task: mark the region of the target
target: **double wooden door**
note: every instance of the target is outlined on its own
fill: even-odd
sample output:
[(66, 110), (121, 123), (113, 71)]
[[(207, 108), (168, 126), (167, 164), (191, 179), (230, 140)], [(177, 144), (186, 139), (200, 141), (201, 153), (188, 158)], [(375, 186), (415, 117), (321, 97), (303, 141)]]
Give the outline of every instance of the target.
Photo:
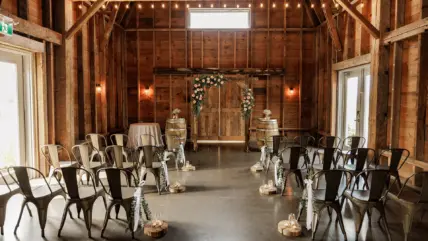
[(242, 90), (235, 81), (225, 83), (222, 87), (212, 87), (207, 90), (203, 107), (199, 117), (198, 134), (198, 140), (210, 140), (233, 141), (245, 141), (245, 121), (241, 116), (240, 108), (241, 100), (241, 92)]

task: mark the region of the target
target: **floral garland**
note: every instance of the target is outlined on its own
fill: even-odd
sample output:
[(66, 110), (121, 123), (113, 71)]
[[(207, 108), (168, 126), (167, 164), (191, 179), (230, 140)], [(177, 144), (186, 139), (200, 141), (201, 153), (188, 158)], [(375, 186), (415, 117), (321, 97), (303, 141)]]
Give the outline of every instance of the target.
[[(193, 82), (193, 91), (192, 96), (193, 112), (195, 116), (199, 116), (203, 103), (206, 89), (215, 86), (222, 86), (228, 79), (221, 75), (213, 75), (209, 76), (203, 75), (203, 76), (195, 78)], [(248, 119), (251, 115), (252, 111), (255, 104), (253, 94), (251, 89), (245, 88), (242, 93), (243, 97), (243, 101), (241, 103), (241, 111), (243, 118)]]

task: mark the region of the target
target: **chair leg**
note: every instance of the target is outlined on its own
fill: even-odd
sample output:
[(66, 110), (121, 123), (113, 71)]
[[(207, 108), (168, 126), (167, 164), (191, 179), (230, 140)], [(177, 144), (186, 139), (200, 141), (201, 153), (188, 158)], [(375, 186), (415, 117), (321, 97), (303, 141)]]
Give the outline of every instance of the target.
[(281, 191), (281, 196), (283, 195), (286, 185), (289, 173), (290, 172), (284, 172), (283, 175), (283, 179)]
[(300, 185), (302, 188), (303, 189), (305, 188), (303, 180), (303, 178), (302, 174), (300, 170), (298, 170), (295, 172), (295, 176), (296, 174), (298, 181), (299, 179)]
[(369, 207), (367, 210), (368, 222), (369, 227), (371, 227), (371, 223), (372, 211)]
[(319, 214), (314, 212), (313, 214), (312, 229), (312, 240), (316, 239), (315, 238), (315, 234), (318, 228), (319, 220), (318, 221), (319, 217)]
[(132, 217), (131, 212), (132, 212), (132, 208), (128, 206), (126, 209), (125, 207), (128, 224), (128, 227), (130, 230), (131, 231), (132, 239), (134, 239), (134, 220), (130, 217)]
[(37, 207), (38, 214), (39, 218), (39, 222), (41, 229), (41, 235), (44, 239), (45, 235), (44, 230), (46, 225), (47, 217), (47, 206), (45, 207)]
[(84, 217), (85, 223), (88, 233), (88, 237), (91, 238), (91, 234), (92, 218), (92, 207), (94, 206), (90, 206), (87, 210), (84, 210)]
[(411, 232), (414, 215), (414, 211), (415, 211), (413, 207), (407, 207), (409, 208), (405, 209), (406, 212), (404, 216), (403, 226), (404, 230), (404, 233), (405, 239), (403, 240), (407, 241), (408, 239), (409, 233)]
[(337, 219), (340, 225), (341, 230), (344, 236), (344, 240), (347, 240), (347, 237), (346, 232), (344, 227), (343, 218), (341, 212), (341, 208), (339, 204), (337, 203), (338, 204), (334, 205), (331, 206), (336, 213)]
[[(68, 211), (69, 213), (69, 208), (71, 204), (71, 203), (67, 201), (65, 206), (64, 209), (61, 222), (58, 233), (58, 237), (62, 236), (61, 235), (61, 232), (63, 228), (66, 218)], [(80, 206), (76, 204), (76, 207)]]
[(103, 239), (104, 235), (104, 232), (106, 228), (108, 221), (110, 217), (110, 213), (112, 208), (115, 204), (112, 201), (108, 206), (106, 210), (106, 211), (103, 227), (101, 232), (101, 236)]
[(358, 240), (358, 237), (361, 230), (362, 225), (364, 218), (365, 213), (367, 212), (367, 208), (366, 206), (362, 207), (363, 206), (354, 205), (354, 209), (356, 213), (355, 212), (354, 216), (356, 231), (356, 240)]
[(28, 213), (29, 212), (30, 217), (32, 217), (32, 213), (28, 205), (28, 202), (26, 206), (27, 208)]
[(388, 240), (391, 241), (391, 237), (386, 216), (385, 210), (384, 206), (382, 202), (378, 202), (380, 203), (377, 203), (375, 207), (376, 207), (377, 211), (378, 210), (383, 221), (384, 226), (385, 226), (388, 237)]
[(24, 208), (27, 203), (27, 202), (24, 198), (24, 200), (21, 206), (21, 209), (17, 223), (15, 227), (14, 234), (16, 235), (17, 230), (19, 226), (22, 216)]
[(160, 175), (160, 169), (157, 170), (153, 173), (155, 178), (156, 185), (158, 192), (159, 195), (161, 195), (161, 190)]
[(3, 229), (5, 218), (6, 211), (5, 206), (1, 206), (3, 207), (0, 207), (0, 219), (1, 235), (3, 235), (4, 234)]
[(80, 218), (80, 213), (82, 209), (81, 206), (76, 204), (77, 216), (79, 220)]
[(305, 203), (308, 201), (302, 200), (299, 202), (298, 214), (297, 217), (297, 221), (300, 221), (301, 216), (303, 212), (305, 205)]

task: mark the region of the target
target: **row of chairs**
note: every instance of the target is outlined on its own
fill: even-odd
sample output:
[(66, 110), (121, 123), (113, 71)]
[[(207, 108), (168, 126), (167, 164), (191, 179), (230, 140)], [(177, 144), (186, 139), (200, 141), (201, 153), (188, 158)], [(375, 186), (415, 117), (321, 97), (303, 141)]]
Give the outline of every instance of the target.
[[(79, 219), (82, 211), (88, 233), (88, 237), (91, 237), (92, 216), (92, 212), (95, 201), (100, 197), (102, 198), (106, 209), (106, 213), (101, 234), (103, 238), (112, 208), (115, 207), (116, 217), (117, 220), (120, 207), (124, 208), (132, 238), (134, 238), (132, 213), (134, 212), (132, 203), (134, 193), (139, 181), (132, 173), (125, 169), (108, 167), (99, 169), (95, 175), (84, 168), (76, 167), (66, 167), (58, 168), (54, 170), (57, 185), (50, 185), (42, 173), (35, 168), (19, 166), (15, 166), (0, 171), (4, 184), (9, 190), (6, 194), (0, 195), (0, 202), (6, 207), (8, 199), (14, 195), (19, 193), (24, 196), (18, 220), (14, 230), (15, 236), (20, 223), (25, 206), (32, 218), (32, 213), (28, 207), (28, 203), (34, 204), (37, 209), (42, 238), (45, 236), (45, 229), (47, 218), (48, 207), (52, 199), (58, 196), (63, 196), (66, 201), (63, 214), (58, 233), (60, 237), (68, 213), (71, 219), (73, 218), (70, 208), (71, 204), (75, 204)], [(85, 172), (90, 180), (92, 185), (84, 185), (77, 179), (81, 172)], [(43, 185), (30, 185), (31, 177), (35, 174), (39, 175), (43, 181)], [(95, 180), (100, 178), (102, 172), (107, 177), (107, 183), (101, 182), (101, 187), (96, 185)], [(1, 232), (3, 236), (3, 227), (6, 213), (2, 209), (0, 216)], [(132, 176), (132, 181), (123, 183), (121, 176)]]
[[(279, 150), (279, 144), (285, 138), (273, 136), (273, 154), (282, 159), (283, 153), (289, 149), (288, 163), (284, 164), (283, 175), (284, 182), (282, 188), (283, 193), (288, 176), (294, 173), (298, 185), (303, 187), (303, 180), (302, 169), (312, 169), (315, 186), (314, 194), (313, 239), (317, 229), (320, 212), (327, 207), (330, 215), (332, 208), (337, 214), (336, 222), (339, 222), (345, 238), (346, 236), (340, 211), (346, 199), (350, 200), (356, 207), (357, 213), (354, 215), (357, 235), (359, 234), (364, 215), (368, 213), (369, 221), (374, 207), (380, 214), (379, 222), (383, 222), (384, 226), (388, 229), (384, 205), (385, 207), (386, 200), (395, 200), (406, 210), (403, 225), (406, 241), (411, 230), (412, 222), (415, 212), (428, 210), (428, 172), (417, 173), (407, 179), (402, 186), (399, 176), (399, 171), (408, 159), (410, 153), (407, 149), (398, 148), (378, 150), (359, 147), (362, 142), (358, 141), (359, 137), (350, 137), (349, 147), (357, 147), (347, 150), (339, 149), (340, 144), (334, 145), (338, 137), (325, 137), (315, 149), (311, 164), (307, 161), (309, 153), (308, 149), (312, 147), (305, 141)], [(406, 186), (409, 180), (421, 176), (423, 185), (420, 190), (412, 190)], [(386, 152), (390, 152), (389, 166), (381, 165), (380, 160)], [(325, 177), (326, 187), (318, 190), (319, 177)], [(299, 209), (299, 218), (307, 200), (302, 199)], [(304, 168), (298, 167), (301, 156), (305, 157)], [(339, 158), (343, 158), (343, 164), (339, 165)], [(299, 140), (305, 139), (312, 139), (311, 137), (299, 138)], [(390, 185), (392, 176), (395, 182)], [(343, 140), (341, 147), (345, 146)], [(342, 180), (347, 181), (341, 185)], [(316, 164), (316, 158), (318, 158), (318, 164)], [(363, 186), (359, 187), (361, 181)], [(338, 188), (343, 188), (340, 192)], [(388, 239), (390, 235), (388, 230)]]

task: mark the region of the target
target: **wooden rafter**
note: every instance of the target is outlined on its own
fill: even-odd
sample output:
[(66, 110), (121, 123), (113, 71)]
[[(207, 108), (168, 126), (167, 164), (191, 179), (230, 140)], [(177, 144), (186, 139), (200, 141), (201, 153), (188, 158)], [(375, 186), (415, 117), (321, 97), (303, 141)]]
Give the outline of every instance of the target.
[(336, 0), (354, 19), (362, 25), (362, 27), (366, 29), (374, 38), (379, 39), (380, 37), (380, 31), (375, 27), (350, 3), (346, 0)]
[(106, 48), (108, 44), (110, 37), (112, 31), (114, 27), (114, 24), (116, 20), (118, 13), (118, 9), (116, 9), (110, 14), (109, 19), (109, 21), (105, 29), (105, 30), (101, 44), (100, 48)]
[(43, 27), (39, 25), (23, 19), (16, 16), (3, 9), (0, 9), (0, 14), (1, 14), (10, 18), (15, 22), (20, 24), (14, 26), (14, 30), (21, 33), (29, 35), (36, 38), (44, 40), (48, 42), (51, 42), (58, 45), (61, 45), (62, 41), (62, 35), (59, 33), (48, 28)]
[(124, 6), (122, 9), (122, 11), (120, 11), (120, 7), (119, 5), (119, 9), (120, 15), (118, 12), (118, 16), (116, 21), (119, 25), (120, 24), (125, 16), (128, 12), (129, 4), (128, 6), (127, 4), (128, 8)]
[(312, 26), (316, 26), (319, 25), (320, 22), (318, 21), (317, 17), (314, 12), (311, 8), (309, 4), (310, 4), (309, 0), (304, 0), (303, 3), (306, 13), (308, 16)]
[(107, 0), (98, 0), (78, 19), (75, 23), (64, 35), (64, 38), (67, 40), (74, 36), (82, 27), (83, 25), (87, 23), (92, 16), (101, 8), (106, 1)]
[(124, 25), (125, 29), (128, 25), (132, 15), (135, 11), (136, 6), (135, 5), (134, 3), (131, 3), (129, 7), (130, 7), (130, 10), (126, 12), (126, 13), (123, 20), (122, 20), (118, 23), (121, 24), (122, 21), (124, 21), (123, 27)]
[(325, 20), (325, 18), (323, 12), (321, 8), (320, 0), (314, 0), (310, 1), (314, 4), (314, 8), (313, 9), (319, 21), (319, 23), (323, 23)]
[(428, 29), (428, 16), (427, 18), (421, 19), (389, 32), (385, 33), (383, 40), (384, 45), (399, 41), (415, 36), (424, 32)]
[(325, 7), (323, 9), (324, 14), (327, 21), (328, 28), (331, 36), (331, 38), (336, 49), (336, 50), (341, 51), (342, 49), (342, 45), (336, 28), (332, 14), (332, 11), (330, 6), (326, 0), (323, 0), (323, 3), (325, 3)]

